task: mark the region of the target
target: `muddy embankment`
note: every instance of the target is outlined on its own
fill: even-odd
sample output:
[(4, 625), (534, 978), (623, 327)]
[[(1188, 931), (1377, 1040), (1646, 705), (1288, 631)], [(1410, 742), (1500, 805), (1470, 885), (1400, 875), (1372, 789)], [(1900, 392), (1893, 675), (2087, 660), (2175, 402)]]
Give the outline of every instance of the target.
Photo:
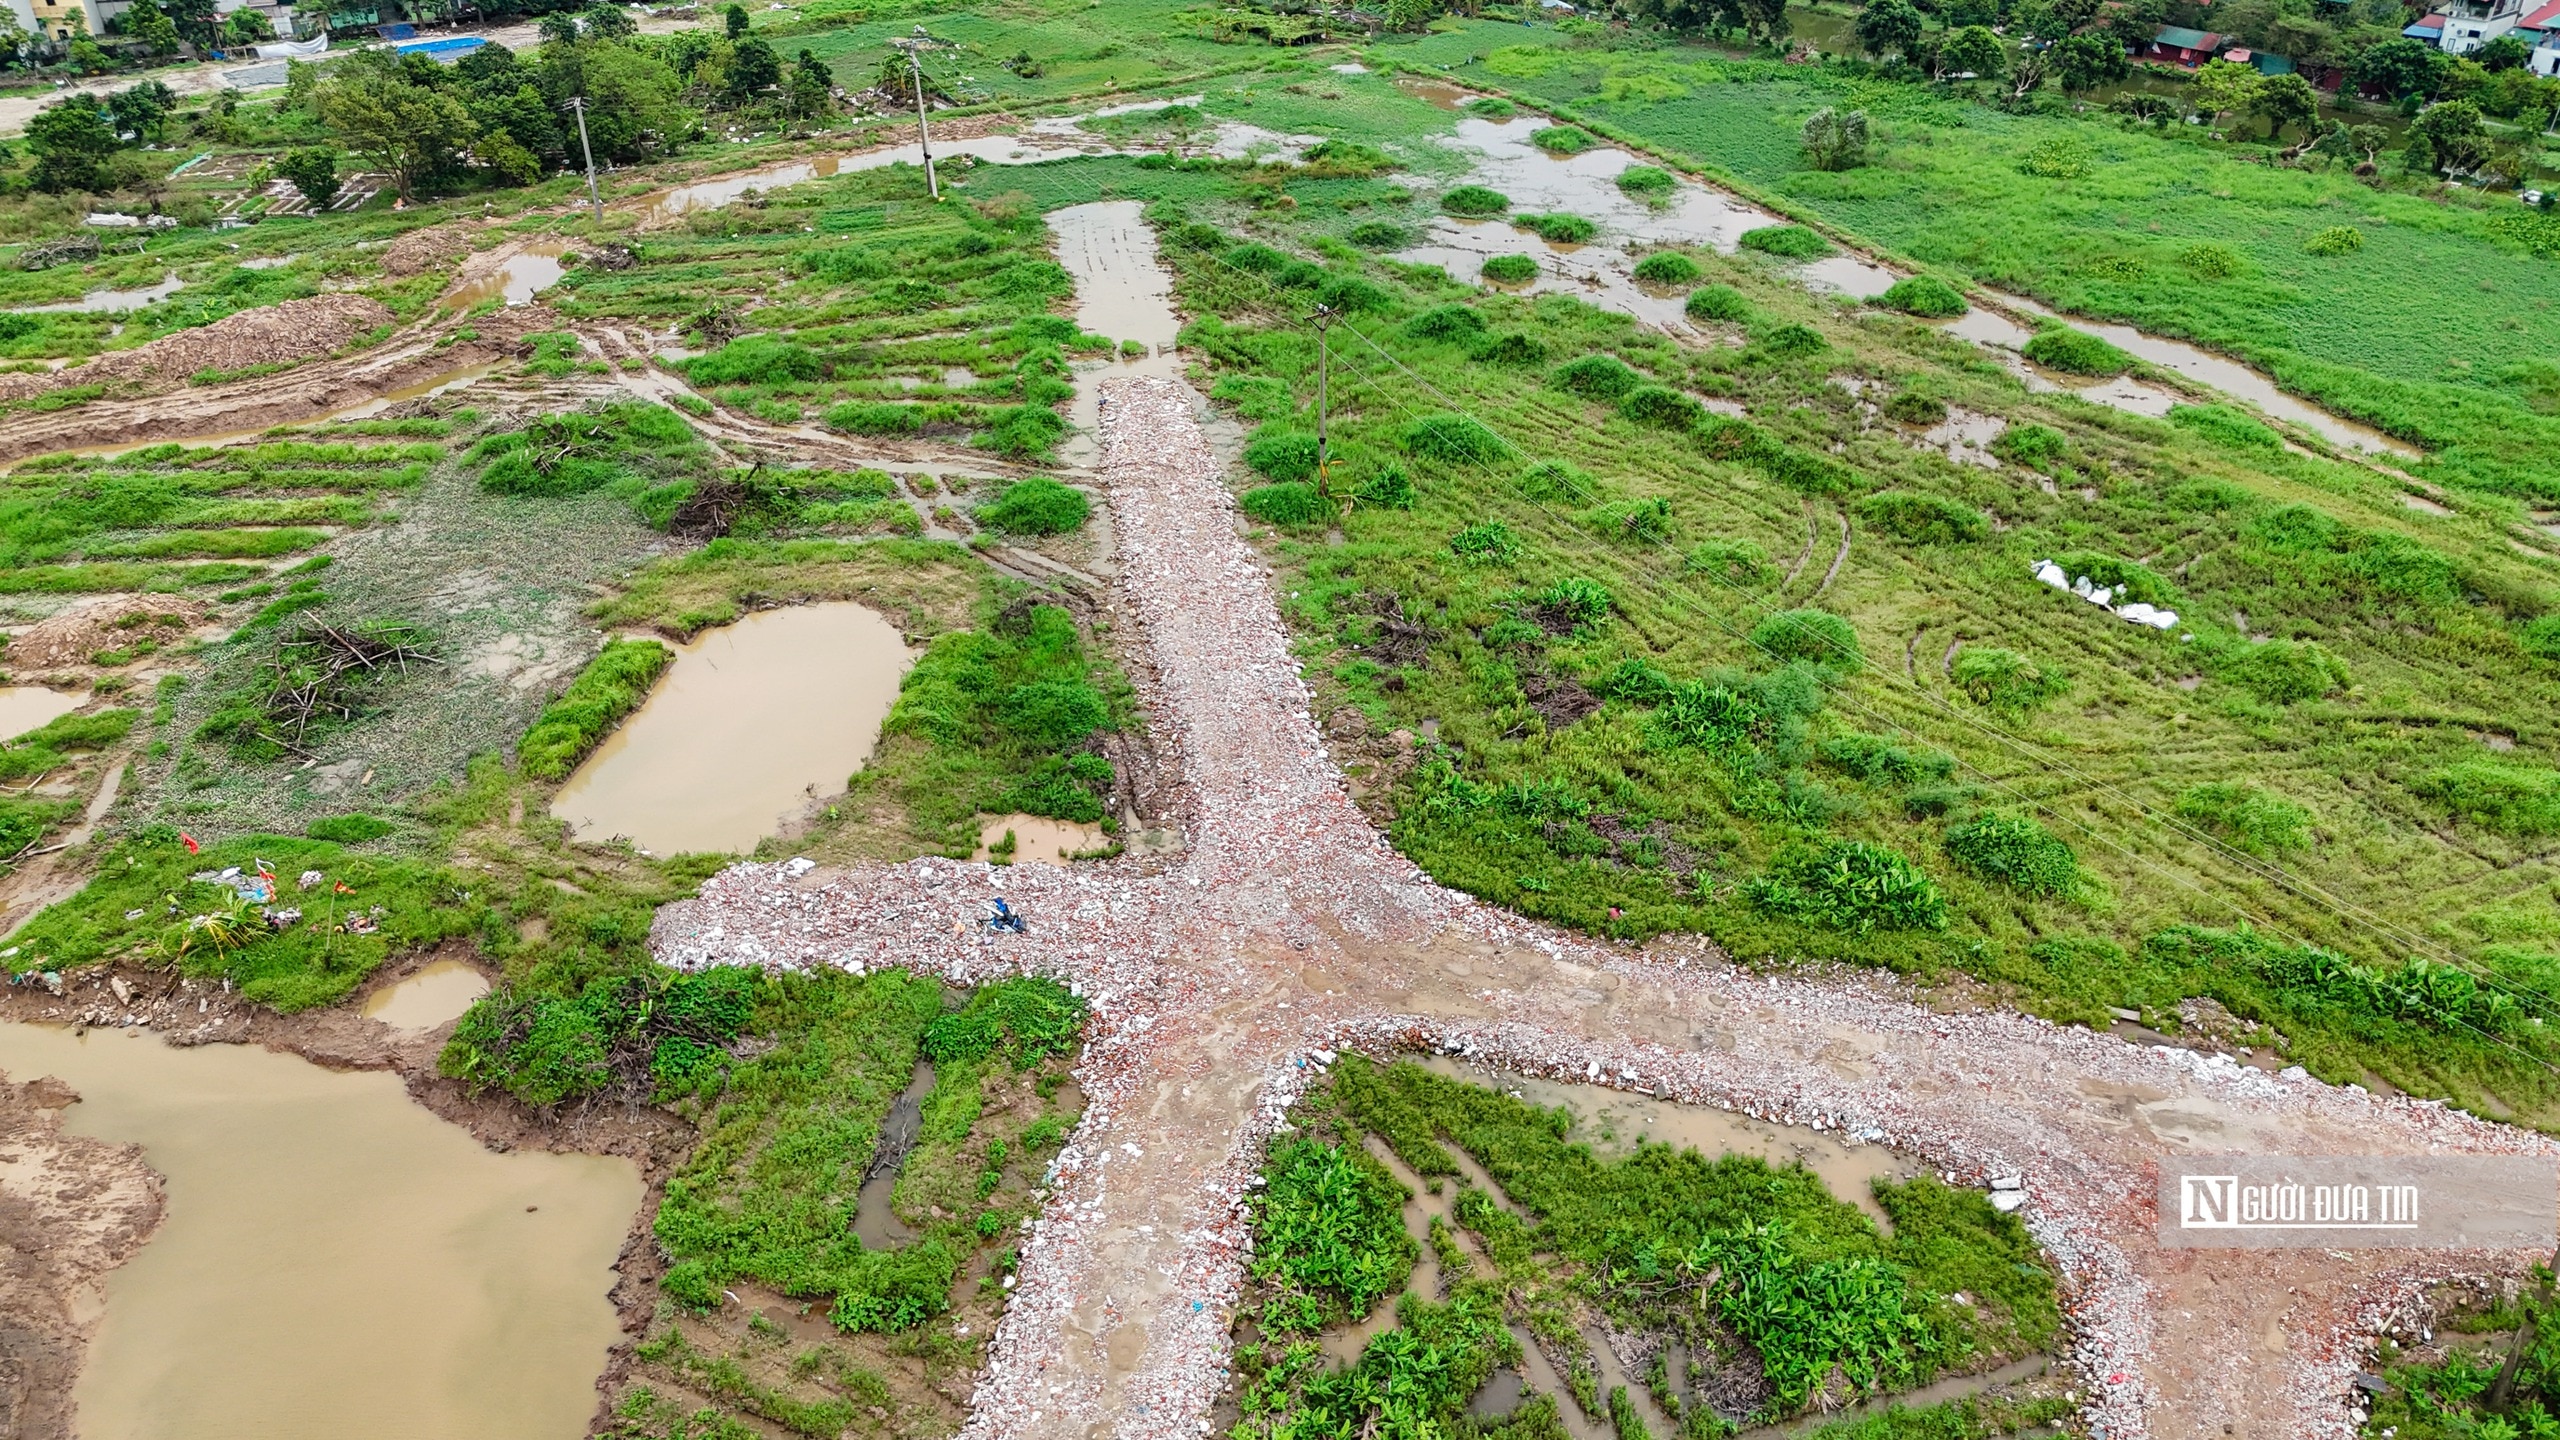
[[(396, 959), (340, 1006), (289, 1016), (240, 1000), (220, 983), (122, 966), (64, 975), (59, 997), (39, 983), (0, 987), (0, 1023), (147, 1028), (171, 1045), (250, 1044), (301, 1058), (331, 1071), (391, 1071), (414, 1101), (498, 1153), (521, 1151), (622, 1157), (637, 1165), (645, 1190), (614, 1263), (613, 1302), (622, 1332), (597, 1380), (596, 1425), (630, 1363), (630, 1352), (651, 1315), (660, 1263), (651, 1232), (664, 1181), (694, 1143), (693, 1129), (659, 1110), (615, 1102), (543, 1115), (502, 1095), (473, 1096), (434, 1070), (452, 1021), (424, 1030), (402, 1029), (364, 1015), (365, 1003), (431, 966), (489, 969), (465, 948), (449, 947)], [(163, 1219), (162, 1182), (137, 1146), (62, 1133), (62, 1114), (79, 1099), (74, 1088), (41, 1075), (0, 1074), (0, 1434), (15, 1440), (71, 1440), (73, 1385), (104, 1304), (106, 1274), (138, 1254)]]

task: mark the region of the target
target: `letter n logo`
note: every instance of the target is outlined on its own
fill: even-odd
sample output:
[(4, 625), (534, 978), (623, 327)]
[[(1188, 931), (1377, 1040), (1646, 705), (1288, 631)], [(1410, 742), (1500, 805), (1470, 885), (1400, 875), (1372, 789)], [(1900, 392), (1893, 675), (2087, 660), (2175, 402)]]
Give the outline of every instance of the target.
[(2180, 1228), (2238, 1228), (2236, 1197), (2238, 1177), (2234, 1175), (2190, 1175), (2181, 1177)]

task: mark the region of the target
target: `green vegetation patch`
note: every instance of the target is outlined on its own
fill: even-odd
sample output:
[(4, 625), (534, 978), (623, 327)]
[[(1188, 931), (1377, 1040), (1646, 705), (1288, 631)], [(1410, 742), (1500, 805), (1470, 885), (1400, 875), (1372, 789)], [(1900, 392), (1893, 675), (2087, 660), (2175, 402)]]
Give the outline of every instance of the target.
[(519, 746), (519, 760), (525, 774), (537, 780), (564, 780), (584, 756), (644, 701), (656, 680), (675, 659), (672, 650), (655, 640), (610, 640), (560, 697), (548, 704)]

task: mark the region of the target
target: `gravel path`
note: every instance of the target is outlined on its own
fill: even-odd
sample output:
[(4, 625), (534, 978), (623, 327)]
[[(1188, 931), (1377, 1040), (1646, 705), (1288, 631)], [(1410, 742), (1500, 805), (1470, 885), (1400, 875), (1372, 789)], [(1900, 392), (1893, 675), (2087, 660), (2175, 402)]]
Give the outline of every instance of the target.
[[(2524, 1255), (2161, 1251), (2152, 1239), (2158, 1157), (2183, 1150), (2290, 1154), (2554, 1150), (2549, 1141), (2445, 1110), (2009, 1015), (1936, 1015), (1867, 975), (1827, 981), (1750, 976), (1692, 937), (1636, 948), (1591, 943), (1442, 890), (1390, 849), (1353, 804), (1320, 736), (1260, 559), (1241, 537), (1191, 390), (1167, 379), (1106, 382), (1102, 465), (1125, 564), (1122, 580), (1159, 676), (1146, 697), (1159, 748), (1179, 747), (1190, 847), (1182, 866), (1150, 879), (1100, 866), (1006, 870), (938, 859), (830, 873), (793, 864), (735, 866), (659, 917), (653, 943), (668, 963), (918, 968), (968, 983), (1029, 971), (1062, 977), (1092, 1000), (1096, 1018), (1077, 1074), (1093, 1101), (1022, 1249), (1021, 1281), (989, 1353), (969, 1438), (1203, 1435), (1221, 1387), (1248, 1240), (1242, 1201), (1264, 1143), (1304, 1084), (1343, 1049), (1443, 1048), (1524, 1072), (1644, 1090), (1898, 1146), (1963, 1184), (2023, 1170), (2033, 1232), (2062, 1265), (2091, 1432), (2104, 1436), (2344, 1436), (2352, 1424), (2348, 1383), (2378, 1318), (2434, 1274), (2522, 1266)], [(967, 926), (999, 891), (1032, 920), (1030, 935), (989, 940)]]

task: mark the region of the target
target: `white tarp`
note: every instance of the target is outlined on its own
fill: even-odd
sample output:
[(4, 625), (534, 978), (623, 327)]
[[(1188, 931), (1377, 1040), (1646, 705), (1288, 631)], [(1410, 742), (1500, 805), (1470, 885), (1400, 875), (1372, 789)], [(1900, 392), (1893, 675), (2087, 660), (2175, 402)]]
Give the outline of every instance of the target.
[(2116, 589), (2096, 585), (2086, 576), (2072, 577), (2057, 563), (2049, 559), (2033, 561), (2032, 572), (2039, 582), (2101, 607), (2127, 621), (2165, 632), (2176, 627), (2180, 621), (2177, 612), (2136, 601), (2118, 605)]
[(325, 53), (329, 47), (330, 37), (326, 32), (312, 39), (302, 41), (262, 43), (255, 46), (256, 57), (263, 61), (286, 59), (310, 58)]

